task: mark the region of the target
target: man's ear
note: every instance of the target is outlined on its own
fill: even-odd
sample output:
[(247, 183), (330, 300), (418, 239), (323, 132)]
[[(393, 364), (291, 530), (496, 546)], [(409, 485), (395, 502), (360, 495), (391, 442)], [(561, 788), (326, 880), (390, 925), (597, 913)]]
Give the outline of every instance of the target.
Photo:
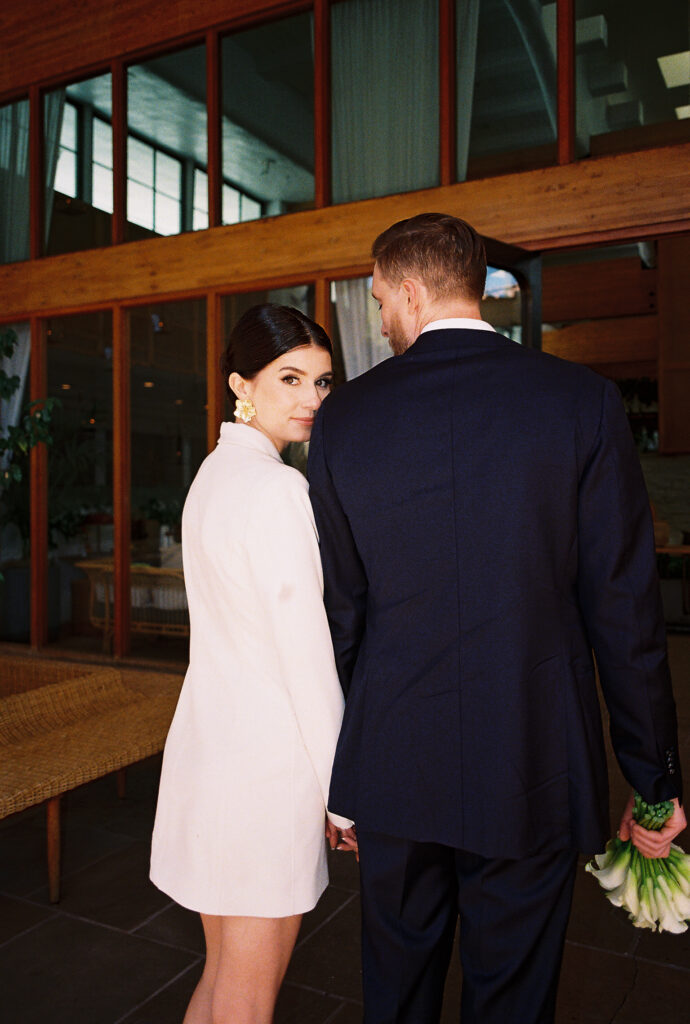
[(238, 372), (232, 372), (228, 379), (228, 383), (231, 390), (238, 399), (245, 399), (249, 397), (247, 386), (247, 382)]
[(423, 301), (422, 286), (421, 282), (414, 278), (406, 278), (401, 282), (401, 287), (407, 300), (407, 312), (415, 316)]

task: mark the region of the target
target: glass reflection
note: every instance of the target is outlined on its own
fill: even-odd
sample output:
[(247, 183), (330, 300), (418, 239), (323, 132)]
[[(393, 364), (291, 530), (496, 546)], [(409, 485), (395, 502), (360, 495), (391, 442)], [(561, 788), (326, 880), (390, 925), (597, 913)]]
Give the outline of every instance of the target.
[(204, 300), (160, 303), (131, 310), (129, 315), (131, 348), (132, 496), (131, 599), (132, 652), (149, 657), (186, 660), (187, 654), (189, 622), (182, 570), (181, 515), (187, 491), (207, 452), (206, 431), (206, 333)]
[(0, 264), (29, 259), (29, 100), (21, 100), (15, 103), (0, 107), (0, 195), (2, 199), (0, 206)]
[(524, 0), (457, 0), (457, 180), (554, 163), (556, 155), (557, 117), (556, 42), (555, 3), (543, 5)]
[(612, 0), (576, 0), (576, 119), (578, 151), (581, 156), (686, 140), (690, 137), (690, 22), (687, 0), (668, 0), (662, 5), (651, 5), (643, 0), (630, 0), (624, 6)]
[(46, 243), (48, 255), (77, 251), (108, 245), (111, 241), (112, 191), (112, 103), (110, 74), (105, 74), (46, 93), (44, 100), (44, 141)]
[(196, 46), (131, 66), (128, 70), (127, 220), (127, 239), (132, 240), (158, 235), (169, 235), (208, 227), (208, 197), (202, 197), (207, 172), (207, 132), (205, 50), (203, 46)]
[(232, 34), (222, 40), (221, 58), (222, 76), (222, 144), (223, 184), (222, 223), (229, 224), (312, 206), (314, 200), (313, 15), (305, 13)]
[(112, 483), (112, 319), (110, 311), (53, 318), (46, 327), (48, 395), (59, 400), (53, 418), (53, 442), (48, 451), (49, 576), (57, 576), (57, 627), (49, 638), (64, 647), (86, 651), (110, 651), (112, 634), (113, 512)]

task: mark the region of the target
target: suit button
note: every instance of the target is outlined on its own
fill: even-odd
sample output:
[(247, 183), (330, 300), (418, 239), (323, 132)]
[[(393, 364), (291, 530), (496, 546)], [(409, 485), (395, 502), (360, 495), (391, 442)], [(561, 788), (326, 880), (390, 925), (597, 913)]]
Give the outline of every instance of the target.
[(668, 774), (675, 774), (677, 766), (677, 762), (676, 751), (673, 749), (668, 749), (665, 753), (666, 766)]

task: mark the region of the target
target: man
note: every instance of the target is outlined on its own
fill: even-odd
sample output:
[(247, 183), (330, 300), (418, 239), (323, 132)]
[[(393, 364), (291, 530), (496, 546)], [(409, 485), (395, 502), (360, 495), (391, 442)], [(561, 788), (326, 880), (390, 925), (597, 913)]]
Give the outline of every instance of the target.
[(448, 215), (424, 214), (393, 225), (375, 241), (373, 291), (394, 357), (336, 391), (324, 404), (313, 429), (309, 462), (310, 491), (321, 541), (326, 601), (347, 708), (333, 770), (329, 808), (357, 822), (362, 889), (365, 1024), (437, 1022), (458, 912), (460, 916), (463, 1024), (531, 1024), (551, 1022), (578, 852), (601, 852), (609, 830), (606, 764), (592, 655), (595, 651), (616, 754), (627, 780), (649, 802), (674, 799), (674, 817), (660, 837), (632, 825), (627, 807), (620, 833), (658, 856), (684, 826), (676, 725), (657, 584), (650, 512), (637, 456), (615, 385), (587, 369), (523, 348), (494, 332), (479, 314), (486, 270), (483, 244), (470, 225)]

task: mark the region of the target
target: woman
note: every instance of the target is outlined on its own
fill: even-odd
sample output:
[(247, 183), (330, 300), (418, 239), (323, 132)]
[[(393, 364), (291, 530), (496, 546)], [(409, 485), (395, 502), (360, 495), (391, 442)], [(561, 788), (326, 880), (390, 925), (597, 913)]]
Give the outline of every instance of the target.
[[(270, 1024), (276, 999), (297, 936), (302, 914), (313, 907), (327, 884), (324, 818), (331, 767), (343, 706), (322, 599), (322, 580), (317, 538), (304, 477), (281, 461), (280, 453), (290, 441), (308, 441), (314, 416), (332, 386), (331, 345), (326, 333), (299, 310), (265, 304), (248, 310), (234, 328), (222, 361), (222, 374), (236, 405), (236, 423), (223, 423), (217, 448), (205, 459), (189, 491), (183, 514), (183, 560), (190, 615), (190, 662), (165, 749), (152, 849), (151, 877), (156, 885), (182, 905), (201, 913), (207, 952), (205, 968), (183, 1021), (187, 1024)], [(325, 828), (331, 847), (355, 848), (348, 820), (331, 816)]]

